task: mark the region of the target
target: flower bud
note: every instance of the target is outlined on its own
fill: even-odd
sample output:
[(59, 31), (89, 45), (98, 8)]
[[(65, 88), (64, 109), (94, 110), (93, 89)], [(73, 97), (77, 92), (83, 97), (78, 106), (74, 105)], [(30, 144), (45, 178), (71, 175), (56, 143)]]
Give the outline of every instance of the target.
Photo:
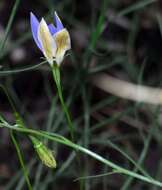
[(34, 145), (34, 147), (40, 159), (43, 163), (45, 165), (48, 167), (52, 168), (56, 168), (56, 161), (53, 154), (51, 150), (46, 147), (41, 141), (36, 138), (32, 136), (31, 138)]

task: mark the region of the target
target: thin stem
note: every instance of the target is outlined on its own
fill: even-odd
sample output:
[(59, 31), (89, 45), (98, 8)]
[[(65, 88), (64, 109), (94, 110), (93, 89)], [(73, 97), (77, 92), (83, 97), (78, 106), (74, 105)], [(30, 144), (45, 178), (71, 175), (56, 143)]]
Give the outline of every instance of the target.
[(2, 76), (7, 75), (7, 76), (11, 74), (13, 75), (14, 74), (25, 72), (37, 69), (41, 66), (47, 62), (45, 61), (44, 61), (40, 63), (35, 65), (30, 66), (17, 69), (8, 70), (4, 71), (6, 70), (2, 71), (0, 71), (0, 76)]
[(142, 175), (126, 169), (120, 166), (119, 166), (112, 162), (106, 159), (98, 154), (79, 145), (74, 143), (62, 136), (58, 135), (54, 133), (48, 133), (44, 131), (33, 130), (28, 128), (24, 128), (8, 125), (10, 124), (3, 124), (2, 122), (1, 127), (4, 127), (19, 131), (20, 132), (27, 133), (33, 135), (38, 135), (38, 136), (46, 138), (50, 140), (55, 141), (59, 143), (63, 144), (72, 148), (75, 150), (79, 151), (88, 155), (92, 157), (102, 163), (110, 167), (114, 170), (117, 171), (122, 174), (134, 177), (134, 178), (139, 179), (146, 182), (162, 187), (162, 182), (156, 180)]
[(28, 172), (25, 166), (22, 154), (19, 147), (18, 143), (12, 131), (10, 131), (11, 138), (16, 149), (19, 160), (24, 174), (24, 176), (26, 180), (27, 185), (29, 190), (32, 190), (32, 186), (30, 182), (30, 180), (28, 176)]
[(8, 92), (7, 88), (5, 88), (5, 85), (4, 87), (1, 83), (0, 86), (1, 90), (2, 89), (8, 100), (11, 106), (14, 113), (16, 112), (16, 109), (14, 104)]
[(0, 58), (1, 56), (3, 52), (4, 51), (2, 51), (4, 47), (9, 34), (10, 29), (12, 25), (13, 21), (14, 18), (19, 4), (20, 2), (20, 0), (16, 0), (12, 9), (10, 18), (9, 19), (6, 29), (5, 34), (4, 40), (2, 42), (0, 46), (0, 53), (1, 51)]
[[(55, 63), (53, 63), (52, 67), (53, 77), (55, 81), (58, 93), (59, 98), (61, 103), (62, 108), (65, 114), (67, 122), (67, 124), (70, 134), (72, 142), (75, 142), (74, 135), (74, 129), (70, 114), (70, 113), (65, 103), (63, 96), (61, 85), (60, 69), (59, 66)], [(77, 168), (78, 168), (80, 172), (82, 169), (80, 158), (78, 153), (77, 150), (75, 150), (76, 154), (76, 158), (78, 163)], [(79, 185), (81, 190), (83, 189), (82, 187), (83, 182), (81, 181), (80, 180), (80, 185)]]
[(71, 138), (71, 139), (74, 143), (74, 130), (70, 115), (70, 114), (64, 100), (61, 86), (60, 74), (60, 70), (58, 65), (54, 63), (52, 68), (53, 76), (53, 77), (55, 81), (58, 93), (59, 98), (62, 106), (62, 108), (65, 114), (67, 120), (68, 126), (70, 132)]

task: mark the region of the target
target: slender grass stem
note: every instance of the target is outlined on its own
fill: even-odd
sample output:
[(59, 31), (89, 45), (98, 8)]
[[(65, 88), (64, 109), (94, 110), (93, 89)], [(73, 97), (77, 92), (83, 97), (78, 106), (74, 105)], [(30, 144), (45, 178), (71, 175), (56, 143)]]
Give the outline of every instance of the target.
[(27, 185), (29, 190), (32, 190), (32, 186), (30, 182), (30, 180), (28, 176), (28, 172), (25, 165), (21, 151), (17, 141), (14, 135), (12, 130), (11, 129), (10, 133), (12, 141), (16, 149), (19, 160), (24, 174), (24, 176), (26, 180)]
[(3, 54), (3, 51), (2, 51), (4, 47), (8, 37), (12, 24), (17, 10), (18, 6), (20, 2), (20, 0), (16, 0), (12, 9), (10, 17), (6, 28), (5, 35), (5, 36), (0, 46), (0, 50), (1, 54), (0, 52), (0, 57), (1, 59), (1, 55)]
[(151, 184), (156, 185), (160, 187), (162, 187), (162, 182), (156, 180), (142, 175), (126, 169), (108, 160), (96, 153), (79, 145), (74, 143), (66, 138), (60, 135), (54, 134), (56, 133), (51, 133), (43, 131), (34, 130), (27, 128), (23, 128), (16, 126), (12, 126), (8, 124), (4, 123), (0, 123), (0, 127), (4, 127), (15, 130), (20, 132), (27, 133), (33, 135), (35, 135), (46, 138), (50, 140), (55, 141), (59, 143), (63, 144), (72, 148), (75, 150), (79, 151), (92, 157), (102, 163), (112, 168), (115, 172), (117, 171), (122, 174), (134, 177), (135, 178)]
[(45, 61), (42, 62), (38, 64), (26, 67), (12, 70), (0, 71), (0, 76), (8, 75), (13, 74), (11, 75), (16, 74), (21, 72), (25, 72), (37, 69), (41, 66), (47, 62)]
[(64, 100), (61, 86), (60, 71), (60, 69), (58, 65), (54, 63), (52, 68), (53, 76), (53, 77), (55, 81), (58, 93), (59, 98), (62, 106), (62, 108), (65, 114), (67, 120), (68, 126), (70, 132), (71, 138), (71, 139), (74, 143), (74, 130), (73, 125), (72, 123), (70, 114)]

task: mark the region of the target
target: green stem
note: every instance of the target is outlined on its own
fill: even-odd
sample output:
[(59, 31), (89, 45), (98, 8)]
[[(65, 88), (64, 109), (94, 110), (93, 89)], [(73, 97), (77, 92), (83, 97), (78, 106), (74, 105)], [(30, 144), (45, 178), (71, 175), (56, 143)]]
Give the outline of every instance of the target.
[(40, 63), (35, 65), (30, 66), (17, 69), (7, 70), (0, 71), (0, 76), (2, 76), (7, 75), (7, 76), (11, 74), (13, 75), (14, 74), (25, 72), (38, 69), (39, 67), (46, 63), (46, 61), (44, 61)]
[[(32, 190), (32, 187), (29, 179), (27, 170), (24, 163), (22, 154), (21, 153), (19, 146), (15, 137), (14, 136), (13, 132), (11, 130), (10, 132), (11, 138), (13, 142), (13, 143), (15, 146), (17, 153), (20, 163), (21, 166), (23, 170), (24, 176), (26, 180), (27, 186), (28, 184), (28, 189), (31, 190)], [(0, 83), (0, 87), (4, 92), (7, 98), (8, 99), (14, 113), (15, 119), (16, 117), (16, 123), (18, 119), (19, 122), (18, 123), (22, 122), (20, 117), (16, 110), (15, 106), (6, 88), (1, 84)], [(1, 119), (3, 120), (2, 116)]]
[(25, 166), (22, 154), (20, 150), (20, 148), (16, 139), (12, 131), (12, 129), (10, 132), (11, 138), (13, 142), (13, 143), (15, 146), (19, 160), (24, 174), (24, 176), (26, 180), (27, 185), (29, 190), (32, 190), (32, 186), (30, 182), (30, 180), (28, 176), (28, 172)]
[[(73, 142), (75, 142), (74, 135), (74, 129), (71, 118), (70, 113), (65, 103), (63, 96), (61, 85), (60, 69), (59, 66), (55, 63), (53, 63), (52, 68), (53, 77), (55, 81), (58, 93), (59, 98), (61, 103), (62, 108), (66, 117), (67, 123), (68, 128), (70, 133), (72, 143)], [(77, 152), (77, 150), (75, 150), (76, 154), (76, 158), (78, 163), (77, 167), (81, 172), (82, 166), (81, 168), (81, 163), (79, 155)], [(82, 187), (83, 182), (81, 181), (80, 180), (80, 185), (79, 185), (81, 190), (83, 189)]]
[(4, 47), (9, 34), (9, 32), (11, 28), (13, 22), (17, 9), (20, 2), (20, 0), (16, 0), (12, 9), (10, 18), (9, 19), (6, 29), (5, 34), (5, 36), (0, 46), (0, 50), (1, 54), (0, 52), (0, 58), (1, 58), (3, 51), (3, 49)]
[(65, 114), (67, 120), (68, 126), (70, 132), (71, 138), (71, 139), (74, 143), (74, 130), (70, 115), (70, 114), (64, 100), (61, 86), (60, 73), (60, 69), (58, 65), (54, 63), (52, 68), (53, 76), (53, 77), (55, 81), (58, 93), (59, 98), (61, 103), (62, 108)]
[(4, 127), (19, 131), (20, 132), (27, 133), (31, 135), (38, 135), (38, 136), (46, 138), (50, 140), (55, 141), (59, 143), (63, 144), (72, 148), (75, 150), (79, 151), (88, 155), (92, 157), (102, 163), (110, 167), (115, 171), (117, 171), (122, 174), (134, 177), (134, 178), (139, 179), (146, 182), (162, 187), (162, 182), (160, 182), (154, 179), (150, 178), (126, 169), (120, 166), (119, 166), (112, 162), (99, 155), (98, 154), (79, 145), (72, 142), (64, 137), (63, 136), (52, 133), (50, 133), (43, 131), (33, 130), (28, 128), (24, 128), (8, 125), (10, 124), (1, 124), (1, 127)]

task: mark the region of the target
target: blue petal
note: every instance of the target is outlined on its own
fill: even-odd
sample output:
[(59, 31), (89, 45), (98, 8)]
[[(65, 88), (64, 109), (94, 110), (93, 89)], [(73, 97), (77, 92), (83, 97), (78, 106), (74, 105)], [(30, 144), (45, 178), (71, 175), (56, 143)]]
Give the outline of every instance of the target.
[(42, 48), (40, 43), (38, 39), (38, 34), (37, 36), (38, 31), (39, 21), (38, 20), (32, 12), (30, 14), (30, 19), (31, 29), (33, 37), (34, 40), (39, 49), (42, 51)]
[(55, 25), (56, 23), (57, 32), (63, 29), (64, 27), (61, 21), (56, 12), (55, 13)]
[(49, 24), (48, 27), (51, 34), (53, 35), (57, 32), (57, 28), (52, 24)]

